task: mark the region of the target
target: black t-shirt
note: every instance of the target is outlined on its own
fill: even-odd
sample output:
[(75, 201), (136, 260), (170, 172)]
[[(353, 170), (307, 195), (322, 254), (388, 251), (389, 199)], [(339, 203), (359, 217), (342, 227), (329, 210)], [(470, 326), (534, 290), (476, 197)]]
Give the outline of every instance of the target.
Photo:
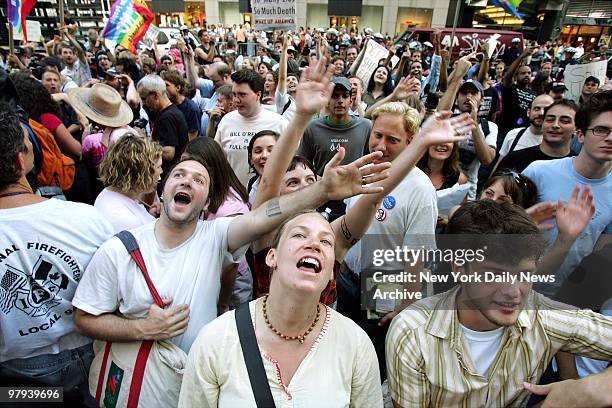
[(484, 90), (484, 95), (478, 114), (479, 117), (483, 117), (487, 119), (487, 120), (491, 120), (491, 114), (496, 113), (499, 109), (499, 95), (497, 91), (494, 87), (490, 87)]
[[(537, 145), (532, 147), (514, 151), (507, 155), (501, 162), (498, 168), (504, 168), (513, 169), (519, 172), (521, 172), (530, 164), (535, 161), (542, 160), (549, 160), (560, 159), (561, 157), (552, 157), (542, 152), (539, 145)], [(575, 156), (575, 155), (571, 150), (568, 155), (563, 157), (570, 157)]]
[[(208, 48), (207, 46), (206, 48), (204, 44), (201, 44), (198, 48), (202, 49), (205, 54), (208, 54), (210, 51), (211, 47), (213, 47), (215, 46), (211, 43), (210, 42)], [(199, 57), (196, 57), (198, 64), (203, 65), (208, 65), (212, 63), (212, 61), (207, 61)]]
[(511, 87), (502, 87), (502, 111), (499, 123), (502, 132), (504, 133), (512, 129), (519, 127), (526, 127), (529, 123), (527, 112), (531, 104), (537, 95), (530, 88), (520, 88), (516, 85), (512, 85)]
[(152, 135), (153, 140), (158, 141), (162, 147), (169, 146), (175, 147), (175, 154), (173, 160), (163, 160), (162, 164), (163, 174), (166, 175), (172, 166), (177, 163), (188, 141), (188, 127), (183, 113), (173, 104), (159, 113), (154, 123)]

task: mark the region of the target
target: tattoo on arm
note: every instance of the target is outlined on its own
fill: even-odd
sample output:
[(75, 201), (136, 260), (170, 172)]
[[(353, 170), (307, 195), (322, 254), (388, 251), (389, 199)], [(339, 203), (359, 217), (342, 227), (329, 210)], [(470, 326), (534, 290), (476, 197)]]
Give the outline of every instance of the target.
[(274, 217), (282, 214), (282, 212), (280, 208), (279, 198), (274, 198), (270, 200), (269, 200), (266, 206), (266, 215), (269, 217)]
[(341, 229), (343, 234), (347, 241), (351, 242), (352, 235), (346, 223), (346, 217), (343, 217), (341, 221)]

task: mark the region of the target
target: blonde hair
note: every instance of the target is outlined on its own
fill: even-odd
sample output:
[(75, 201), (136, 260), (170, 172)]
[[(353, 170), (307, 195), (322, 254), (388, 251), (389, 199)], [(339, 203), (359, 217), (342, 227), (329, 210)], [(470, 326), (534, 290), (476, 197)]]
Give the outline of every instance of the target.
[(374, 123), (378, 117), (384, 114), (391, 114), (399, 116), (403, 118), (404, 126), (405, 130), (411, 139), (417, 132), (421, 121), (421, 114), (415, 109), (411, 107), (405, 102), (388, 102), (375, 109), (372, 114), (372, 122)]
[(158, 181), (154, 176), (155, 170), (157, 163), (162, 156), (162, 147), (156, 142), (149, 139), (138, 136), (132, 133), (127, 133), (111, 146), (100, 165), (100, 179), (104, 185), (112, 187), (122, 192), (150, 192), (154, 190)]

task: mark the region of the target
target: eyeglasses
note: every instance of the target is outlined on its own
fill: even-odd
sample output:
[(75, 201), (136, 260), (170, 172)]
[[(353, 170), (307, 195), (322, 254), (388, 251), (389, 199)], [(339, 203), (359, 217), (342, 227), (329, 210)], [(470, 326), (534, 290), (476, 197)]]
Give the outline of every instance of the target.
[(611, 129), (609, 127), (599, 126), (595, 126), (597, 127), (585, 129), (588, 130), (586, 131), (591, 130), (595, 136), (605, 138), (606, 136), (607, 138), (610, 133)]

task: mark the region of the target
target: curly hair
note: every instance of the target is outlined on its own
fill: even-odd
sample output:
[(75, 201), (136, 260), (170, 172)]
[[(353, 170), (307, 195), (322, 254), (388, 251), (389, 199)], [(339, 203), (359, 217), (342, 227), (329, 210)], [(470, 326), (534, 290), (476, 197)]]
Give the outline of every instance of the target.
[(132, 133), (127, 133), (111, 146), (100, 165), (100, 179), (104, 185), (112, 187), (122, 192), (150, 192), (154, 190), (157, 184), (158, 180), (154, 178), (155, 169), (162, 156), (162, 148), (158, 143), (147, 138), (143, 138)]
[(23, 131), (20, 125), (19, 117), (7, 102), (0, 102), (0, 147), (0, 177), (0, 190), (20, 180), (21, 174), (16, 165), (16, 157), (18, 153), (27, 153), (27, 147), (24, 141)]
[(20, 106), (28, 113), (29, 117), (37, 121), (40, 121), (40, 116), (46, 113), (53, 114), (59, 118), (62, 117), (61, 109), (59, 105), (51, 96), (45, 87), (37, 80), (30, 78), (25, 78), (25, 79), (14, 81), (15, 87), (19, 96)]

